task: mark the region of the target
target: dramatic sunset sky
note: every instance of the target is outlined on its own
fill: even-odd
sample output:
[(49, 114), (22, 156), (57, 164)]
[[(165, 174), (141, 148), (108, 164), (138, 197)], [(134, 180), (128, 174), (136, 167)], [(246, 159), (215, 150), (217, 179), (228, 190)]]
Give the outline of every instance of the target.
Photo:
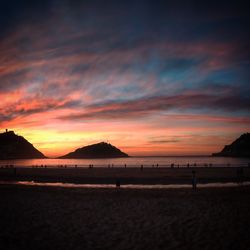
[(1, 1), (0, 16), (0, 123), (1, 132), (7, 128), (26, 138), (47, 156), (58, 156), (85, 145), (106, 140), (131, 155), (206, 155), (219, 150), (243, 133), (250, 131), (250, 69), (249, 8), (238, 1), (216, 1), (215, 5), (210, 2), (200, 1), (185, 3), (178, 1), (118, 1), (68, 1), (64, 0), (46, 1), (23, 1)]

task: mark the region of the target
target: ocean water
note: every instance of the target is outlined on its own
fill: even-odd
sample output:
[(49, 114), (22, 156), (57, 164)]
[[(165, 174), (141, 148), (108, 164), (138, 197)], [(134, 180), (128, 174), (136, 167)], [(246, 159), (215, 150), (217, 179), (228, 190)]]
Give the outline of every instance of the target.
[(158, 167), (171, 167), (171, 164), (174, 164), (174, 167), (187, 167), (187, 165), (201, 167), (205, 167), (210, 165), (219, 167), (234, 166), (248, 166), (250, 163), (250, 158), (237, 158), (223, 157), (201, 156), (181, 156), (176, 157), (135, 157), (123, 158), (101, 159), (37, 159), (15, 160), (0, 160), (0, 166), (13, 165), (16, 167), (26, 167), (39, 166), (56, 167), (60, 166), (75, 167), (77, 164), (77, 167), (89, 167), (90, 164), (96, 167), (124, 167), (126, 163), (126, 167), (139, 167), (143, 164), (143, 167), (156, 167), (158, 163)]

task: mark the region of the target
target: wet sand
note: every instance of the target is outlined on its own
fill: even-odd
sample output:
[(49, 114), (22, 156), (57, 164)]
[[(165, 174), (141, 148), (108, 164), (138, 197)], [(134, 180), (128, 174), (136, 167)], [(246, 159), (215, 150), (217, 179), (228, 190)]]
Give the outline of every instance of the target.
[(242, 186), (235, 188), (216, 188), (192, 190), (188, 189), (172, 190), (136, 190), (114, 189), (83, 189), (75, 188), (69, 189), (54, 187), (42, 187), (11, 185), (0, 185), (0, 222), (1, 226), (0, 235), (0, 245), (7, 249), (195, 249), (248, 249), (250, 242), (249, 232), (250, 220), (250, 188)]
[[(139, 167), (137, 168), (94, 168), (91, 169), (87, 168), (17, 168), (16, 170), (13, 168), (0, 168), (0, 181), (26, 181), (49, 182), (58, 182), (90, 184), (114, 184), (118, 178), (122, 184), (146, 184), (150, 185), (155, 184), (190, 184), (192, 179), (192, 170), (195, 170), (198, 183), (234, 182), (238, 182), (237, 167), (208, 167), (172, 168), (144, 168), (142, 172)], [(243, 181), (250, 181), (250, 167), (245, 167), (243, 171), (243, 176), (241, 177)]]

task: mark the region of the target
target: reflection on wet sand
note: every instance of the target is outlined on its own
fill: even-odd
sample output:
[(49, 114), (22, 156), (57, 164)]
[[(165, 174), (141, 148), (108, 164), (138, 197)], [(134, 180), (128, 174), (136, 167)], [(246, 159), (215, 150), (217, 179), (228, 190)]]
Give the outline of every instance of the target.
[[(79, 184), (71, 183), (53, 182), (55, 183), (47, 182), (23, 181), (0, 181), (0, 184), (24, 185), (29, 186), (44, 186), (53, 187), (74, 188), (92, 188), (96, 189), (101, 188), (118, 188), (118, 186), (117, 185), (109, 184)], [(151, 185), (129, 184), (125, 185), (119, 186), (119, 188), (128, 189), (175, 189), (188, 188), (188, 189), (192, 188), (192, 185), (186, 184), (168, 184), (164, 185), (160, 184)], [(221, 188), (228, 187), (235, 187), (244, 185), (245, 186), (249, 186), (250, 182), (238, 183), (229, 182), (227, 183), (202, 183), (198, 185), (197, 184), (197, 188), (210, 188), (217, 187), (215, 188), (223, 187)]]

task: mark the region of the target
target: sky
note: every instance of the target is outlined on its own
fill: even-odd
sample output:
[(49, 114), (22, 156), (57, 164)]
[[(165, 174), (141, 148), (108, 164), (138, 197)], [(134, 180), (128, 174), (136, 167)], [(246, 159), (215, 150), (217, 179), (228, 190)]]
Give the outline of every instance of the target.
[(250, 132), (250, 38), (249, 33), (250, 21), (248, 8), (242, 1), (159, 1), (155, 0), (111, 1), (71, 1), (67, 0), (41, 1), (9, 1), (1, 1), (0, 20), (0, 130), (10, 129), (23, 136), (47, 156), (52, 157), (60, 156), (85, 145), (103, 141), (111, 143), (132, 156), (153, 155), (207, 155), (221, 150), (224, 145), (230, 143), (243, 133)]

